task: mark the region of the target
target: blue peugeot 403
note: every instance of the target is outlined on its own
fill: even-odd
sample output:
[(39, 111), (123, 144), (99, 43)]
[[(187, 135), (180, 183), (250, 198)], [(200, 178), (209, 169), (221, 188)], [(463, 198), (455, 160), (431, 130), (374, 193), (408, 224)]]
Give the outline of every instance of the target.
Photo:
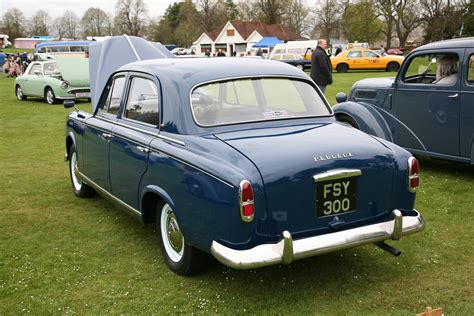
[[(424, 220), (414, 208), (416, 191), (419, 184), (419, 168), (417, 160), (407, 151), (391, 143), (337, 122), (328, 103), (312, 80), (303, 71), (283, 63), (265, 60), (244, 58), (174, 58), (161, 46), (139, 38), (122, 36), (113, 38), (90, 46), (90, 71), (93, 112), (73, 111), (68, 117), (66, 127), (66, 148), (73, 191), (78, 197), (90, 197), (96, 192), (110, 200), (145, 224), (155, 224), (163, 259), (172, 271), (184, 275), (199, 271), (208, 252), (223, 264), (236, 269), (247, 269), (278, 264), (365, 244), (373, 243), (398, 256), (399, 251), (384, 242), (423, 230)], [(72, 108), (74, 101), (66, 101), (65, 106)]]

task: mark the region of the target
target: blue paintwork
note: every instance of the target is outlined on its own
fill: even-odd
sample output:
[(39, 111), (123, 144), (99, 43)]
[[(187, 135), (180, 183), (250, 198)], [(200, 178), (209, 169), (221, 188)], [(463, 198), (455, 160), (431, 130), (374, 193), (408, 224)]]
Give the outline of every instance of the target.
[[(349, 94), (349, 101), (338, 104), (333, 108), (337, 117), (348, 116), (354, 120), (360, 130), (393, 142), (416, 154), (456, 161), (474, 163), (474, 82), (468, 80), (467, 75), (470, 59), (474, 54), (474, 38), (467, 38), (433, 43), (417, 48), (407, 57), (398, 74), (397, 78), (390, 78), (364, 79), (354, 84)], [(460, 70), (457, 83), (451, 86), (424, 84), (405, 83), (402, 78), (408, 67), (410, 61), (418, 55), (429, 53), (455, 53), (459, 56), (460, 64)]]
[[(335, 216), (317, 218), (315, 214), (315, 187), (313, 176), (318, 173), (339, 168), (362, 169), (362, 176), (358, 177), (358, 202), (356, 211), (340, 215), (340, 230), (386, 220), (394, 209), (413, 210), (415, 197), (407, 188), (407, 163), (410, 153), (395, 145), (338, 123), (333, 115), (318, 118), (288, 119), (203, 128), (194, 123), (190, 105), (190, 93), (195, 85), (215, 80), (240, 77), (282, 76), (302, 80), (318, 89), (308, 76), (290, 65), (263, 60), (238, 58), (218, 58), (214, 59), (165, 59), (144, 61), (128, 64), (118, 69), (118, 73), (140, 73), (152, 76), (160, 91), (160, 116), (161, 128), (135, 123), (122, 118), (98, 113), (90, 114), (73, 112), (69, 115), (65, 132), (78, 149), (79, 169), (103, 188), (131, 207), (141, 212), (145, 221), (144, 202), (149, 194), (155, 194), (171, 205), (188, 244), (209, 253), (212, 240), (237, 249), (247, 249), (260, 244), (278, 240), (283, 230), (289, 230), (295, 239), (332, 232), (331, 224)], [(244, 223), (239, 214), (238, 184), (245, 179), (251, 182), (255, 196), (255, 219), (250, 223)], [(350, 152), (353, 157), (316, 161), (314, 157)], [(114, 134), (109, 143), (101, 138), (102, 133)], [(149, 148), (148, 154), (136, 150), (137, 145)]]

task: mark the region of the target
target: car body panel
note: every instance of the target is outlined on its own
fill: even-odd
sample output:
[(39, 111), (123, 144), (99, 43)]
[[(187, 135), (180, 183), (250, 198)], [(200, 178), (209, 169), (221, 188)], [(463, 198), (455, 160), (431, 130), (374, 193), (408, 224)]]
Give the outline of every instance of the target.
[[(354, 119), (361, 130), (394, 142), (416, 154), (456, 161), (473, 162), (474, 116), (474, 76), (473, 72), (474, 64), (474, 42), (472, 38), (443, 41), (419, 47), (410, 53), (401, 68), (397, 78), (364, 79), (354, 84), (349, 95), (349, 102), (337, 104), (334, 108), (336, 116), (346, 115)], [(404, 80), (405, 74), (409, 72), (410, 63), (426, 56), (440, 56), (444, 54), (450, 54), (459, 57), (459, 70), (456, 83), (449, 85), (439, 85), (429, 82), (413, 82), (418, 78)], [(360, 113), (370, 113), (364, 116)]]
[[(123, 64), (106, 78), (106, 82), (95, 83), (92, 87), (103, 86), (105, 90), (92, 93), (97, 96), (97, 104), (93, 113), (73, 112), (69, 115), (66, 126), (66, 147), (76, 143), (80, 171), (83, 181), (145, 223), (150, 223), (154, 210), (149, 205), (149, 196), (155, 196), (171, 206), (187, 244), (208, 253), (216, 243), (239, 252), (279, 241), (284, 230), (298, 240), (380, 223), (393, 219), (394, 210), (412, 213), (416, 194), (408, 189), (408, 162), (411, 155), (400, 147), (345, 126), (336, 121), (330, 108), (315, 84), (305, 73), (288, 65), (260, 59), (223, 58), (202, 60), (166, 58), (145, 60), (124, 64), (129, 58), (111, 63)], [(244, 79), (251, 81), (251, 87), (262, 93), (260, 80), (270, 79), (296, 81), (308, 88), (319, 98), (323, 114), (300, 117), (264, 117), (255, 121), (218, 124), (207, 127), (199, 125), (193, 114), (193, 94), (199, 87), (220, 82), (239, 82)], [(133, 77), (145, 77), (156, 84), (158, 124), (147, 124), (127, 117), (133, 94)], [(323, 215), (317, 214), (319, 205), (326, 202), (326, 196), (333, 186), (337, 201), (341, 184), (350, 189), (354, 204), (343, 213), (329, 211)], [(252, 221), (244, 221), (240, 209), (240, 186), (244, 180), (250, 183), (253, 191), (255, 210)], [(259, 94), (260, 106), (267, 105), (265, 95)], [(227, 93), (225, 89), (218, 89), (216, 100)], [(240, 109), (245, 103), (225, 104)], [(118, 78), (124, 78), (125, 86), (116, 85)], [(101, 80), (101, 73), (95, 73), (96, 79), (91, 74), (91, 80)], [(148, 46), (142, 43), (137, 55)], [(109, 49), (107, 39), (101, 49)], [(94, 58), (94, 49), (91, 45), (91, 58)], [(133, 43), (145, 40), (134, 38)], [(394, 236), (384, 235), (383, 240)]]

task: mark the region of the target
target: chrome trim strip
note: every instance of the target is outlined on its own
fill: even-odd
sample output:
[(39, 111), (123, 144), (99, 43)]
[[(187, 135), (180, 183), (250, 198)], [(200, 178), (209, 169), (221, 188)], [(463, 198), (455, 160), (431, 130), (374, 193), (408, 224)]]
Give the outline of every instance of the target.
[(415, 211), (417, 215), (409, 216), (402, 216), (400, 211), (395, 210), (391, 213), (394, 219), (376, 224), (369, 225), (332, 233), (302, 239), (293, 241), (289, 232), (283, 232), (283, 238), (278, 243), (268, 244), (263, 244), (247, 250), (236, 250), (225, 246), (214, 240), (211, 247), (211, 252), (216, 259), (227, 266), (236, 269), (250, 269), (282, 263), (290, 263), (292, 259), (296, 260), (326, 253), (340, 250), (371, 243), (379, 242), (389, 239), (393, 239), (418, 232), (424, 229), (425, 223), (421, 215)]
[(332, 170), (313, 175), (314, 182), (320, 182), (324, 181), (340, 179), (345, 178), (358, 176), (362, 175), (362, 173), (360, 169), (335, 169), (337, 170)]
[(109, 123), (117, 125), (123, 127), (128, 128), (135, 131), (142, 132), (149, 135), (157, 137), (158, 135), (158, 133), (151, 132), (147, 130), (121, 123), (118, 121), (111, 120), (107, 118), (100, 116), (96, 115), (95, 118), (102, 120)]
[[(197, 88), (204, 85), (219, 82), (234, 80), (250, 79), (269, 78), (288, 78), (308, 82), (310, 82), (317, 91), (320, 91), (316, 84), (310, 79), (309, 81), (307, 77), (292, 75), (259, 75), (258, 77), (252, 76), (242, 76), (226, 77), (202, 82), (195, 85), (190, 89), (189, 96), (189, 104), (194, 122), (199, 126), (205, 128), (211, 128), (230, 125), (239, 124), (253, 123), (258, 122), (268, 122), (268, 120), (261, 120), (241, 121), (224, 124), (216, 125), (203, 125), (199, 123), (194, 114), (192, 103), (192, 92)], [(325, 97), (321, 92), (322, 99), (330, 113), (329, 115), (300, 117), (290, 118), (291, 119), (301, 119), (322, 118), (334, 116), (334, 111)]]
[(185, 142), (178, 140), (174, 139), (170, 137), (159, 134), (158, 133), (157, 137), (163, 140), (167, 141), (180, 145), (184, 147), (186, 146)]
[(172, 159), (188, 166), (201, 172), (230, 187), (234, 189), (236, 187), (230, 183), (225, 181), (210, 173), (196, 166), (182, 160), (174, 156), (162, 151), (158, 150), (154, 148), (150, 148), (150, 153), (154, 153), (166, 156)]
[(106, 198), (107, 199), (121, 207), (133, 216), (138, 218), (141, 219), (142, 213), (132, 207), (111, 194), (82, 173), (80, 171), (79, 173), (85, 183), (93, 188), (100, 194)]

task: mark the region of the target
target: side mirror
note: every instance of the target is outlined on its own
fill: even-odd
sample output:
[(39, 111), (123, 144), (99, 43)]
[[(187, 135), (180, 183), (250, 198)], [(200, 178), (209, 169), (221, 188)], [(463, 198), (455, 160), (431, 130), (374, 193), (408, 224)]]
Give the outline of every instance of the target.
[(345, 101), (347, 101), (347, 97), (345, 93), (341, 92), (340, 92), (336, 94), (336, 99), (337, 103), (347, 102)]
[(70, 108), (75, 107), (75, 101), (73, 100), (65, 100), (63, 103), (64, 108)]

